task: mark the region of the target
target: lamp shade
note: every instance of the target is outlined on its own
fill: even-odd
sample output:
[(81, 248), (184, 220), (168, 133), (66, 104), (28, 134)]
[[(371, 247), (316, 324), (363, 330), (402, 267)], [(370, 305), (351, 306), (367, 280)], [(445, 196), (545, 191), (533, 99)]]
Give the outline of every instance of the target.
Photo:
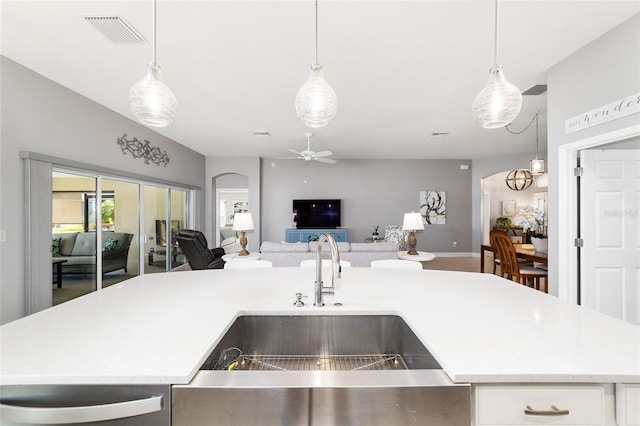
[(312, 64), (310, 77), (298, 91), (296, 97), (295, 104), (297, 116), (309, 127), (316, 128), (326, 126), (332, 118), (336, 115), (337, 109), (337, 98), (335, 92), (328, 83), (324, 80), (321, 65), (317, 64)]
[(253, 230), (254, 226), (252, 218), (251, 213), (246, 212), (244, 213), (235, 213), (234, 218), (232, 230), (239, 231), (244, 231)]
[(149, 64), (145, 77), (139, 81), (130, 89), (128, 101), (130, 109), (135, 114), (136, 118), (146, 125), (156, 127), (165, 127), (172, 123), (177, 113), (178, 105), (176, 97), (171, 90), (162, 80), (160, 68), (155, 62)]
[(403, 230), (407, 231), (424, 230), (424, 226), (421, 214), (413, 212), (411, 213), (405, 213), (403, 223)]
[(496, 65), (491, 68), (488, 81), (484, 87), (478, 94), (475, 99), (472, 106), (472, 115), (474, 119), (481, 127), (489, 129), (503, 127), (512, 122), (518, 115), (522, 106), (522, 96), (518, 88), (507, 80), (501, 66)]

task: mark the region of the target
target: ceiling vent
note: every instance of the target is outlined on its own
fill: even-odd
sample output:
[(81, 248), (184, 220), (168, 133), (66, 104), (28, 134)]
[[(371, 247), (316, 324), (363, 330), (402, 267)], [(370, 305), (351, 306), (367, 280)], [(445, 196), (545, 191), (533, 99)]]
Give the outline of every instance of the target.
[(117, 16), (84, 16), (85, 21), (91, 24), (105, 36), (115, 43), (123, 44), (138, 43), (144, 43), (145, 41), (144, 37), (130, 24), (123, 18), (118, 16)]
[(547, 85), (538, 84), (530, 88), (522, 93), (522, 95), (529, 96), (534, 96), (542, 94), (546, 92), (547, 90)]

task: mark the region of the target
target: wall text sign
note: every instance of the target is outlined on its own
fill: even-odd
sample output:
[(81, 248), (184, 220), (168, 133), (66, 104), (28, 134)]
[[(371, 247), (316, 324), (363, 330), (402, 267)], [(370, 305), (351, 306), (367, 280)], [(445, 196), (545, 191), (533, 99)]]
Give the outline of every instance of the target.
[(625, 97), (609, 104), (603, 106), (575, 116), (565, 121), (565, 133), (568, 134), (616, 119), (640, 112), (640, 93)]

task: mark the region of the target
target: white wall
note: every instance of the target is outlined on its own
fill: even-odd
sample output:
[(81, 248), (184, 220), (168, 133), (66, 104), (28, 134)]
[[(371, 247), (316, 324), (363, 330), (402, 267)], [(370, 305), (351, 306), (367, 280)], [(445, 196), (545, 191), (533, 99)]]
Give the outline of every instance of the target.
[[(534, 156), (531, 154), (521, 154), (505, 156), (499, 156), (473, 160), (472, 179), (472, 188), (471, 192), (472, 200), (472, 232), (471, 236), (472, 242), (472, 251), (479, 254), (482, 237), (481, 209), (482, 205), (482, 180), (497, 173), (507, 170), (520, 169), (529, 167), (529, 160)], [(547, 154), (542, 149), (538, 156), (545, 159)]]
[[(558, 294), (558, 287), (553, 284), (559, 280), (561, 266), (559, 260), (559, 235), (570, 235), (572, 226), (570, 219), (560, 214), (560, 200), (564, 201), (570, 194), (560, 193), (558, 189), (560, 175), (572, 174), (572, 170), (559, 163), (559, 154), (561, 146), (640, 125), (640, 113), (620, 118), (569, 134), (565, 134), (565, 120), (620, 99), (640, 92), (640, 14), (637, 14), (554, 66), (548, 71), (548, 143), (549, 159), (548, 163), (549, 177), (549, 253), (550, 294)], [(563, 260), (562, 268), (567, 267), (567, 261)], [(564, 282), (559, 285), (570, 285)]]
[[(24, 271), (24, 251), (25, 229), (23, 161), (19, 157), (19, 151), (28, 151), (148, 177), (202, 188), (204, 184), (205, 157), (153, 131), (29, 70), (5, 57), (0, 55), (1, 83), (0, 178), (0, 229), (6, 232), (6, 242), (0, 243), (0, 322), (4, 323), (22, 317), (25, 311)], [(146, 163), (141, 159), (134, 159), (130, 154), (124, 155), (116, 141), (124, 134), (143, 140), (150, 140), (152, 145), (167, 151), (170, 161), (166, 167)], [(195, 212), (196, 220), (202, 220), (202, 212)], [(195, 200), (199, 209), (203, 206), (201, 200)], [(126, 92), (122, 102), (126, 102)]]

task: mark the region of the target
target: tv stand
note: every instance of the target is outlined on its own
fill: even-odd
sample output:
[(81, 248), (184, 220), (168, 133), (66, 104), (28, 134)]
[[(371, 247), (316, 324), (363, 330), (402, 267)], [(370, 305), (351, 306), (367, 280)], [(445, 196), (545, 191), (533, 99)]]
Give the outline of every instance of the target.
[(331, 234), (337, 242), (349, 242), (348, 229), (342, 228), (320, 229), (322, 228), (305, 229), (287, 228), (286, 231), (285, 241), (289, 243), (316, 241), (321, 234)]

